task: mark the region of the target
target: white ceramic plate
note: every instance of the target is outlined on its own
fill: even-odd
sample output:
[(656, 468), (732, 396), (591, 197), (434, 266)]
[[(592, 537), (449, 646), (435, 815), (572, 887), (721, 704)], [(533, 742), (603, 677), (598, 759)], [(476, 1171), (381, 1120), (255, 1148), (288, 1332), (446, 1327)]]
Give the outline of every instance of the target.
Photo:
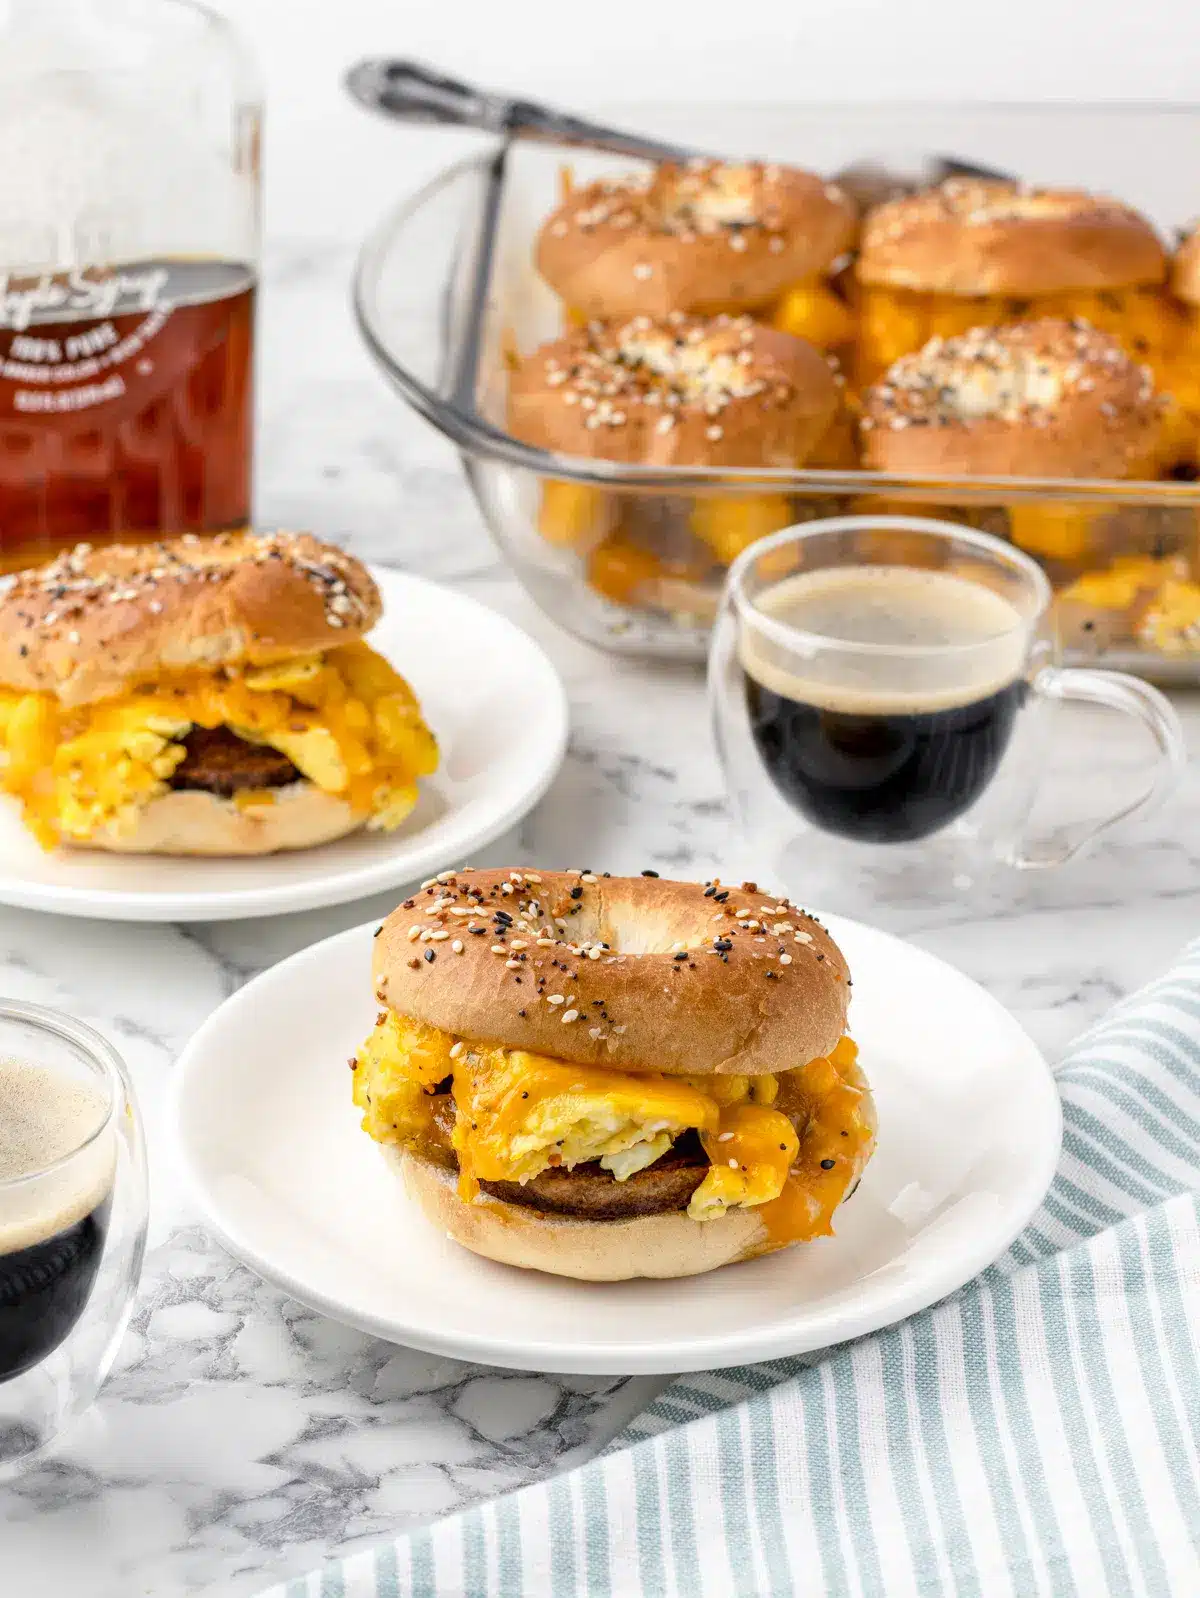
[(879, 1105), (879, 1146), (856, 1193), (837, 1217), (837, 1237), (700, 1277), (676, 1281), (585, 1284), (501, 1266), (460, 1249), (424, 1219), (359, 1126), (346, 1063), (375, 1020), (369, 973), (373, 926), (359, 927), (303, 951), (259, 976), (220, 1007), (198, 1032), (176, 1066), (172, 1120), (185, 1174), (211, 1227), (242, 1261), (310, 1306), (372, 1334), (422, 1349), (505, 1367), (566, 1372), (665, 1373), (723, 1366), (811, 1350), (866, 1333), (917, 1311), (954, 1290), (997, 1257), (1037, 1209), (1056, 1165), (1061, 1135), (1059, 1100), (1046, 1062), (1016, 1021), (978, 985), (929, 954), (857, 923), (829, 918), (855, 976), (851, 1022)]
[[(422, 783), (422, 798), (412, 815), (392, 834), (362, 832), (318, 848), (243, 860), (120, 856), (84, 851), (42, 852), (6, 801), (0, 809), (0, 903), (67, 915), (139, 921), (221, 920), (284, 913), (335, 904), (416, 880), (462, 860), (515, 825), (545, 792), (561, 764), (567, 737), (567, 700), (554, 668), (540, 648), (508, 620), (465, 596), (411, 575), (371, 568), (384, 598), (384, 617), (369, 639), (412, 684), (442, 749), (440, 771)], [(469, 647), (446, 647), (455, 638), (469, 640)]]

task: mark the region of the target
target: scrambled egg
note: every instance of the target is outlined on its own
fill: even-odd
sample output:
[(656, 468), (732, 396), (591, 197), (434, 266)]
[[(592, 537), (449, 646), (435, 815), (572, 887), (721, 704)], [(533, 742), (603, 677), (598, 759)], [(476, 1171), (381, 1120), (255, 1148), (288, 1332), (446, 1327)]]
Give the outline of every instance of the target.
[(857, 329), (853, 312), (823, 280), (815, 279), (794, 285), (774, 307), (770, 317), (771, 325), (794, 336), (802, 338), (823, 350), (831, 350), (853, 343)]
[[(140, 807), (167, 790), (169, 778), (186, 753), (180, 741), (192, 727), (228, 726), (239, 738), (277, 748), (319, 789), (343, 798), (375, 827), (393, 828), (412, 810), (417, 798), (416, 779), (435, 770), (438, 750), (409, 685), (381, 656), (358, 642), (265, 668), (182, 673), (134, 686), (122, 696), (75, 708), (62, 707), (50, 694), (0, 692), (0, 789), (20, 799), (26, 823), (44, 846), (132, 830)], [(242, 792), (239, 803), (271, 803), (271, 790)]]
[(1151, 365), (1160, 384), (1170, 389), (1179, 359), (1194, 352), (1195, 332), (1185, 312), (1161, 290), (1152, 287), (1100, 292), (1078, 291), (1024, 298), (960, 296), (872, 287), (861, 289), (858, 377), (861, 382), (873, 382), (895, 359), (918, 349), (933, 336), (952, 337), (979, 326), (1001, 326), (1040, 317), (1082, 318), (1097, 328), (1119, 337), (1131, 354)]
[[(688, 1202), (688, 1215), (699, 1221), (715, 1218), (734, 1206), (769, 1206), (768, 1226), (795, 1239), (824, 1233), (871, 1133), (861, 1090), (845, 1077), (858, 1051), (844, 1038), (832, 1056), (781, 1077), (632, 1075), (599, 1067), (583, 1067), (521, 1051), (474, 1047), (412, 1019), (385, 1011), (356, 1056), (354, 1101), (364, 1112), (363, 1127), (375, 1140), (423, 1149), (444, 1140), (432, 1113), (432, 1092), (450, 1078), (455, 1109), (451, 1142), (460, 1170), (459, 1194), (469, 1202), (483, 1181), (528, 1181), (552, 1166), (568, 1167), (596, 1160), (620, 1182), (652, 1164), (687, 1130), (697, 1130), (711, 1166)], [(786, 1100), (790, 1114), (774, 1106)]]

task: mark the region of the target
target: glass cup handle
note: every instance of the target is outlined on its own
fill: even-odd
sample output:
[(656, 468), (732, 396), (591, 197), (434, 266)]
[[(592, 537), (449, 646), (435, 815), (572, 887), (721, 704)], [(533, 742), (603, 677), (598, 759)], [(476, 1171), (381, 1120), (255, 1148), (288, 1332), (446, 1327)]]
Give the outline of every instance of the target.
[(1148, 731), (1157, 748), (1151, 781), (1143, 793), (1112, 813), (1082, 827), (1079, 831), (1061, 829), (1043, 843), (1028, 847), (1018, 841), (1009, 859), (1017, 869), (1041, 869), (1059, 865), (1071, 859), (1082, 847), (1119, 822), (1135, 814), (1152, 812), (1173, 791), (1187, 764), (1187, 752), (1182, 726), (1174, 708), (1163, 694), (1143, 681), (1126, 674), (1097, 669), (1045, 667), (1034, 676), (1031, 686), (1041, 699), (1099, 705), (1133, 718)]

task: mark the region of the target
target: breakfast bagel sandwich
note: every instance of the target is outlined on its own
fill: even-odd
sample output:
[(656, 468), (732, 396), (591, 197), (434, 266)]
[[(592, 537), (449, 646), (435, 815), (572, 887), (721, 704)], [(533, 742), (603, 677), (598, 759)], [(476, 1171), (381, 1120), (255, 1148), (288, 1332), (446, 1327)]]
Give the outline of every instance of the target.
[(509, 377), (508, 426), (514, 436), (554, 453), (651, 466), (765, 467), (802, 465), (827, 430), (838, 403), (838, 387), (827, 358), (806, 341), (741, 316), (694, 317), (675, 312), (661, 317), (638, 315), (609, 322), (594, 321), (538, 348), (516, 364)]
[(1149, 369), (1130, 358), (1117, 339), (1082, 322), (1049, 318), (1006, 326), (977, 328), (954, 338), (933, 337), (916, 353), (898, 359), (863, 398), (864, 461), (871, 469), (895, 473), (1119, 479), (1132, 476), (1153, 453), (1162, 426), (1163, 404)]
[(1042, 189), (998, 181), (958, 177), (935, 188), (891, 199), (867, 213), (855, 269), (860, 297), (860, 381), (870, 381), (896, 358), (916, 349), (932, 336), (955, 336), (976, 327), (1043, 317), (1082, 318), (1120, 338), (1129, 353), (1152, 362), (1163, 379), (1182, 331), (1179, 313), (1163, 290), (1168, 264), (1165, 249), (1153, 227), (1140, 213), (1118, 200), (1077, 190)]
[(843, 191), (812, 173), (783, 165), (698, 160), (686, 163), (665, 163), (652, 170), (593, 182), (574, 190), (543, 224), (535, 249), (535, 264), (542, 277), (580, 318), (616, 317), (638, 313), (661, 315), (674, 310), (700, 314), (757, 310), (774, 303), (794, 284), (816, 278), (850, 247), (857, 229), (857, 208)]
[[(816, 452), (839, 414), (841, 388), (828, 358), (806, 341), (743, 316), (696, 317), (674, 312), (660, 318), (641, 314), (608, 322), (592, 321), (518, 359), (509, 375), (508, 428), (515, 437), (553, 453), (653, 467), (802, 467)], [(580, 550), (588, 559), (588, 581), (607, 596), (676, 608), (669, 597), (674, 582), (655, 556), (632, 545), (626, 536), (648, 509), (651, 520), (670, 509), (658, 501), (616, 496), (592, 485), (545, 480), (538, 524), (546, 541)], [(685, 525), (703, 549), (725, 566), (753, 539), (787, 525), (792, 518), (789, 502), (781, 495), (696, 498)]]
[(854, 1187), (874, 1147), (874, 1106), (845, 1027), (851, 981), (840, 949), (815, 919), (753, 885), (694, 884), (580, 872), (464, 870), (443, 873), (393, 912), (376, 935), (373, 964), (378, 1021), (350, 1065), (364, 1129), (382, 1148), (432, 1222), (469, 1250), (507, 1264), (593, 1281), (693, 1275), (831, 1233), (834, 1212)]
[[(1082, 322), (1049, 319), (977, 329), (952, 338), (935, 337), (915, 354), (899, 358), (865, 395), (861, 427), (864, 462), (877, 471), (910, 475), (1126, 479), (1154, 477), (1174, 444), (1175, 407), (1157, 391), (1151, 369), (1130, 358), (1117, 339)], [(1043, 558), (1068, 562), (1097, 557), (1104, 539), (1105, 508), (1050, 500), (1012, 503), (1006, 511), (1010, 536), (1020, 547)]]
[(16, 574), (0, 594), (0, 790), (16, 800), (28, 827), (45, 847), (72, 846), (125, 852), (194, 855), (254, 855), (318, 845), (360, 828), (394, 828), (417, 803), (417, 780), (437, 767), (437, 747), (406, 681), (362, 640), (382, 614), (379, 590), (361, 562), (308, 534), (236, 534), (128, 546), (78, 546), (46, 566)]

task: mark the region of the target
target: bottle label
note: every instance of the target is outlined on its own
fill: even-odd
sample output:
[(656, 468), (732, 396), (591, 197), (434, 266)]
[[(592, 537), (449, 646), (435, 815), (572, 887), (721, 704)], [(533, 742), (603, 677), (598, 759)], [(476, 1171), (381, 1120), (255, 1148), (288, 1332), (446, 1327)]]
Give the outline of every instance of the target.
[(165, 325), (174, 307), (165, 292), (170, 274), (164, 265), (149, 266), (102, 272), (84, 270), (36, 277), (0, 275), (0, 394), (9, 401), (5, 408), (13, 415), (59, 414), (83, 410), (124, 397), (130, 375), (119, 369), (136, 360), (136, 376), (147, 377), (154, 364), (143, 352)]

